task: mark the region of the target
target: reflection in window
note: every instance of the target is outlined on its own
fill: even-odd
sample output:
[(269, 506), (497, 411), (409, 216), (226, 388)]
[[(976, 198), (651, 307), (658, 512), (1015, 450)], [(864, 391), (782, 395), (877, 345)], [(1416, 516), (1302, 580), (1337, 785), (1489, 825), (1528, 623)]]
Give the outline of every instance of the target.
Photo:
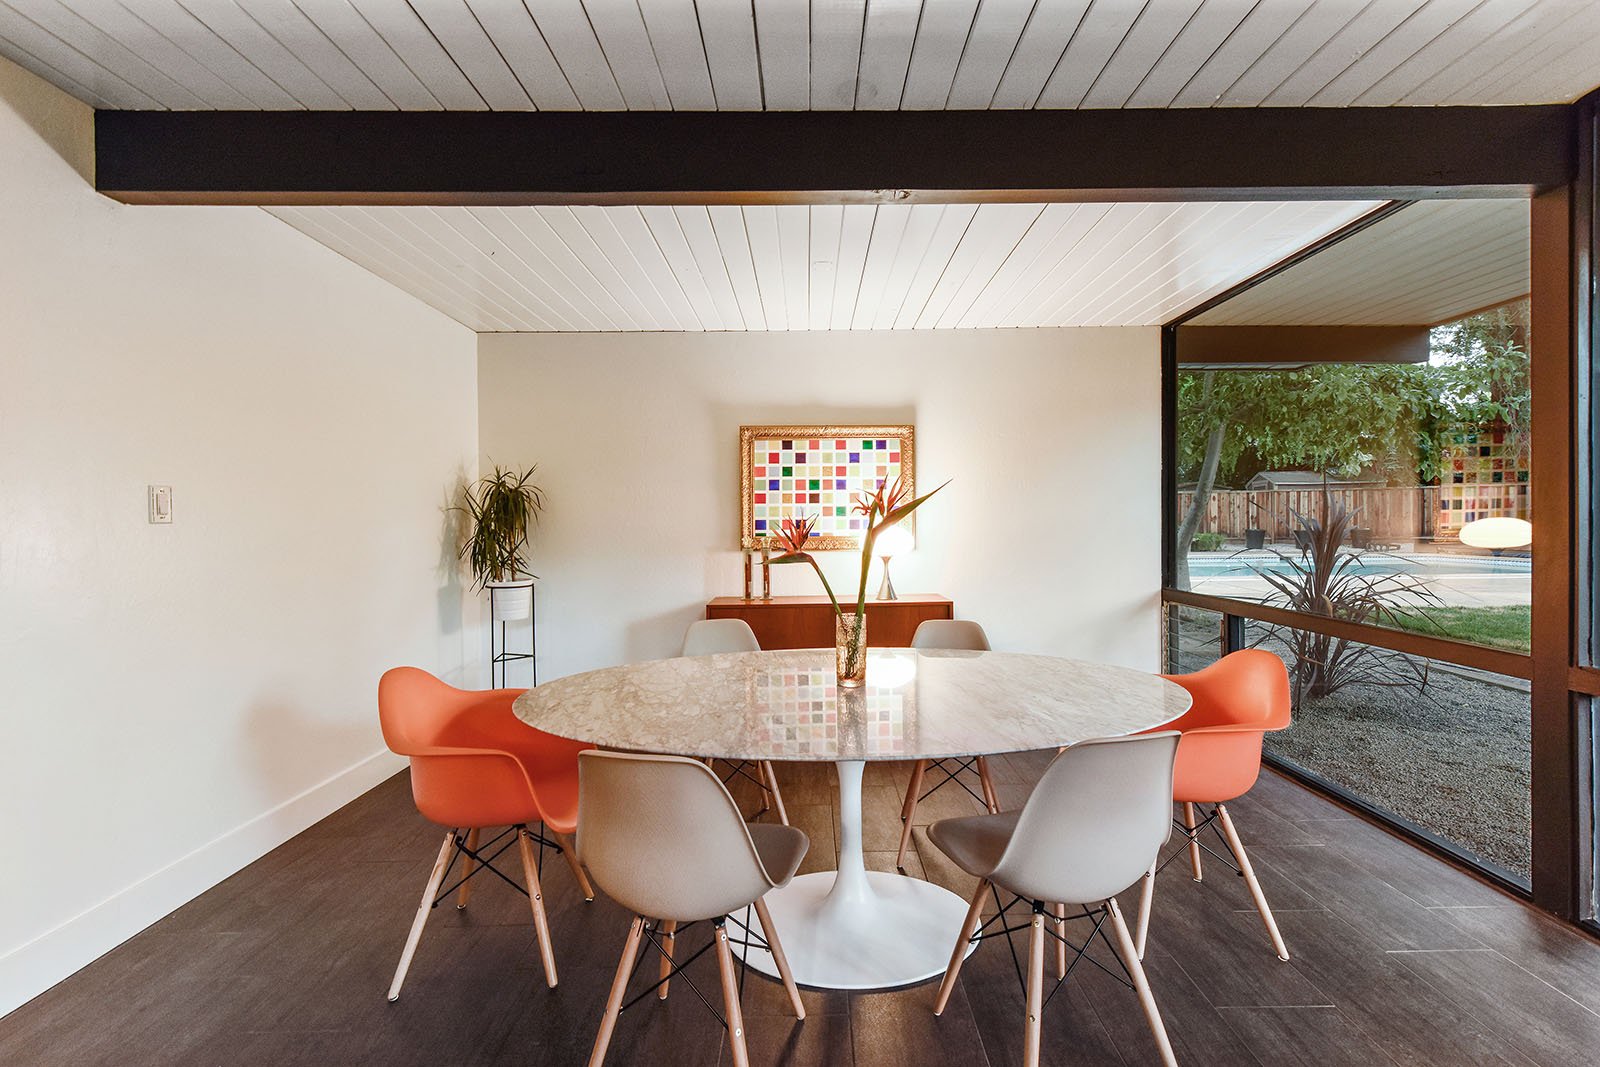
[(1311, 362), (1291, 369), (1212, 364), (1178, 369), (1176, 583), (1180, 587), (1302, 611), (1526, 652), (1529, 642), (1531, 564), (1527, 546), (1476, 548), (1462, 542), (1462, 528), (1483, 518), (1530, 518), (1528, 325), (1526, 301), (1517, 301), (1431, 330), (1425, 361), (1410, 363)]
[(1216, 661), (1222, 655), (1222, 636), (1223, 616), (1219, 613), (1181, 604), (1169, 604), (1165, 606), (1166, 617), (1164, 670), (1170, 673), (1188, 673), (1196, 671)]

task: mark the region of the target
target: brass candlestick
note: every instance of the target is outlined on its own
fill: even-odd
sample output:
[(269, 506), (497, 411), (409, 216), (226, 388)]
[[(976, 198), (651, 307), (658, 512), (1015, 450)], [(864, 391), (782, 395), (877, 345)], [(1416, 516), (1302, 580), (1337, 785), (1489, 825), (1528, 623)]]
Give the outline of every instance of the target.
[(762, 600), (767, 601), (772, 600), (770, 562), (770, 544), (769, 539), (763, 537), (760, 541), (762, 576)]
[(742, 551), (743, 559), (743, 599), (748, 600), (753, 599), (753, 589), (752, 558), (753, 552), (750, 548)]

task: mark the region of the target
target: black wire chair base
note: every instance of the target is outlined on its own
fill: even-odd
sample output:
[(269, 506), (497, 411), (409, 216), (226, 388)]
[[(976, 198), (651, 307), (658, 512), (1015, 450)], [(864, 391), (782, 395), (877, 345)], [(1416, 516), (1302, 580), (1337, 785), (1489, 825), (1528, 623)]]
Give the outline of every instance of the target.
[[(1040, 1008), (1048, 1003), (1072, 975), (1080, 963), (1086, 961), (1131, 990), (1135, 988), (1125, 963), (1103, 928), (1110, 915), (1109, 906), (1103, 903), (1093, 908), (1080, 904), (1081, 914), (1060, 917), (1052, 913), (1047, 902), (1026, 900), (1022, 897), (1007, 893), (1011, 899), (1002, 905), (998, 889), (991, 883), (990, 890), (996, 905), (996, 913), (980, 925), (968, 939), (971, 944), (1001, 936), (1005, 937), (1024, 1000), (1027, 995), (1027, 983), (1012, 934), (1019, 932), (1031, 932), (1032, 921), (1015, 925), (1007, 925), (1007, 915), (1019, 904), (1029, 904), (1030, 914), (1045, 916), (1044, 933), (1055, 942), (1065, 945), (1074, 955), (1064, 973), (1058, 977)], [(1085, 919), (1092, 921), (1094, 925), (1080, 945), (1065, 935), (1066, 923)], [(1103, 942), (1117, 963), (1121, 973), (1112, 970), (1088, 953), (1097, 938)], [(998, 923), (998, 929), (988, 929)]]
[[(989, 803), (986, 797), (975, 791), (959, 776), (967, 772), (978, 774), (977, 765), (979, 757), (952, 757), (928, 760), (926, 771), (939, 770), (945, 777), (918, 795), (916, 803), (920, 804), (938, 790), (953, 782), (964, 790), (988, 811)], [(952, 771), (950, 764), (956, 765)]]
[(772, 809), (768, 799), (774, 791), (771, 785), (747, 770), (752, 762), (747, 760), (716, 760), (729, 766), (728, 773), (720, 776), (725, 787), (729, 787), (734, 780), (741, 778), (754, 784), (761, 792), (761, 806), (752, 814), (743, 816), (746, 822), (753, 821)]
[[(751, 908), (746, 906), (743, 921), (728, 915), (709, 921), (713, 929), (711, 939), (681, 963), (658, 937), (659, 921), (654, 924), (645, 922), (643, 936), (650, 946), (671, 965), (669, 971), (618, 1008), (619, 1016), (677, 977), (689, 987), (699, 1001), (713, 1014), (724, 1029), (730, 1028), (726, 1017), (684, 972), (692, 964), (715, 947), (717, 930), (725, 931), (728, 922), (738, 928), (739, 934), (727, 933), (728, 944), (742, 947), (736, 984), (741, 1005), (748, 964), (748, 951), (753, 947), (770, 953), (770, 943), (749, 925)], [(648, 950), (640, 950), (628, 978), (630, 986), (647, 958), (652, 958)], [(697, 920), (675, 928), (672, 934), (674, 945), (684, 932), (700, 924)]]
[[(1210, 814), (1205, 814), (1202, 806), (1197, 804), (1195, 809), (1205, 815), (1192, 830), (1177, 819), (1173, 820), (1174, 829), (1184, 838), (1184, 843), (1156, 865), (1155, 873), (1159, 873), (1175, 860), (1187, 853), (1188, 846), (1191, 842), (1233, 871), (1238, 877), (1244, 877), (1243, 871), (1233, 856), (1231, 847), (1219, 826), (1222, 810), (1220, 805), (1214, 806)], [(1223, 854), (1218, 852), (1201, 839), (1202, 834), (1207, 828), (1211, 829), (1226, 850)]]
[[(542, 879), (544, 853), (547, 847), (560, 854), (563, 850), (560, 844), (545, 837), (541, 829), (537, 832), (524, 825), (508, 827), (489, 841), (473, 848), (468, 845), (469, 836), (457, 828), (452, 831), (454, 848), (441, 881), (442, 887), (429, 907), (436, 908), (468, 881), (487, 870), (525, 897), (529, 895), (526, 886), (506, 874), (492, 862), (517, 843), (517, 834), (525, 833), (538, 844), (536, 871)], [(474, 864), (473, 868), (453, 882), (449, 882), (450, 875), (462, 855), (468, 857)]]

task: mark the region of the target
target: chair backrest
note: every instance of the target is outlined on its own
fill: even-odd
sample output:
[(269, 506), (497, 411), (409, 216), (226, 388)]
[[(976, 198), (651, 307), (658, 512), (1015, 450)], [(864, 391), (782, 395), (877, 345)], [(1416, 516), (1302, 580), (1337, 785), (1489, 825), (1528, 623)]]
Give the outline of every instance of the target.
[(991, 878), (1001, 886), (1026, 898), (1059, 903), (1096, 903), (1123, 891), (1145, 874), (1172, 830), (1172, 768), (1180, 735), (1173, 731), (1091, 741), (1069, 746), (1052, 761), (1019, 814), (1016, 828)]
[(980, 624), (967, 620), (924, 620), (918, 627), (913, 636), (911, 647), (917, 649), (936, 649), (988, 651), (991, 647), (986, 635)]
[(696, 621), (689, 626), (686, 632), (681, 656), (697, 656), (713, 654), (759, 651), (760, 645), (751, 627), (743, 619), (707, 619)]
[(588, 750), (579, 756), (579, 808), (577, 850), (597, 885), (626, 908), (643, 916), (687, 922), (724, 915), (752, 903), (775, 884), (764, 869), (739, 809), (720, 779), (704, 763), (683, 757)]
[[(1175, 771), (1175, 800), (1220, 804), (1244, 794), (1252, 787), (1259, 775), (1263, 734), (1287, 728), (1291, 722), (1290, 680), (1282, 659), (1262, 649), (1244, 649), (1228, 655), (1198, 672), (1167, 677), (1190, 692), (1193, 702), (1190, 711), (1168, 727), (1184, 733)], [(1218, 727), (1251, 729), (1207, 730)]]
[(392, 751), (410, 758), (412, 791), (418, 811), (434, 822), (453, 827), (512, 825), (539, 819), (536, 796), (521, 764), (512, 756), (482, 741), (494, 731), (475, 727), (475, 718), (512, 716), (511, 705), (522, 690), (469, 691), (456, 689), (420, 668), (399, 666), (383, 674), (378, 687), (379, 719), (385, 743)]

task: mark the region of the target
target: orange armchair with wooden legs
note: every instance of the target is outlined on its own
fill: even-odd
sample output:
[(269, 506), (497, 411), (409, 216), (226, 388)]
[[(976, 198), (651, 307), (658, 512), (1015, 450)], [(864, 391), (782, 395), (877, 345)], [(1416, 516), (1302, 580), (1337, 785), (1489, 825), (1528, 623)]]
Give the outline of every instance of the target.
[[(1221, 837), (1244, 879), (1278, 958), (1287, 961), (1290, 956), (1225, 804), (1251, 790), (1259, 775), (1264, 734), (1287, 728), (1291, 722), (1290, 684), (1287, 671), (1280, 657), (1261, 649), (1246, 649), (1231, 654), (1193, 674), (1166, 676), (1192, 694), (1192, 708), (1177, 721), (1159, 728), (1181, 732), (1174, 772), (1174, 801), (1182, 806), (1183, 818), (1176, 828), (1185, 836), (1193, 879), (1202, 880), (1201, 850), (1224, 859), (1201, 840), (1208, 827)], [(1171, 858), (1152, 867), (1143, 880), (1135, 946), (1140, 956), (1144, 954), (1153, 895), (1154, 876)]]
[[(529, 897), (538, 945), (548, 986), (557, 985), (557, 975), (535, 850), (553, 846), (565, 856), (587, 900), (595, 894), (577, 858), (572, 839), (577, 824), (578, 753), (590, 746), (546, 734), (520, 722), (511, 707), (520, 690), (463, 691), (413, 666), (386, 671), (379, 684), (379, 715), (385, 742), (392, 751), (410, 758), (412, 794), (420, 814), (447, 828), (387, 997), (396, 1002), (430, 912), (459, 887), (458, 908), (467, 907), (473, 877), (487, 869)], [(514, 845), (519, 848), (526, 890), (493, 866), (493, 859)], [(479, 844), (482, 829), (507, 827), (491, 840)], [(460, 859), (457, 881), (441, 892), (441, 886)], [(540, 823), (554, 841), (529, 828)]]

